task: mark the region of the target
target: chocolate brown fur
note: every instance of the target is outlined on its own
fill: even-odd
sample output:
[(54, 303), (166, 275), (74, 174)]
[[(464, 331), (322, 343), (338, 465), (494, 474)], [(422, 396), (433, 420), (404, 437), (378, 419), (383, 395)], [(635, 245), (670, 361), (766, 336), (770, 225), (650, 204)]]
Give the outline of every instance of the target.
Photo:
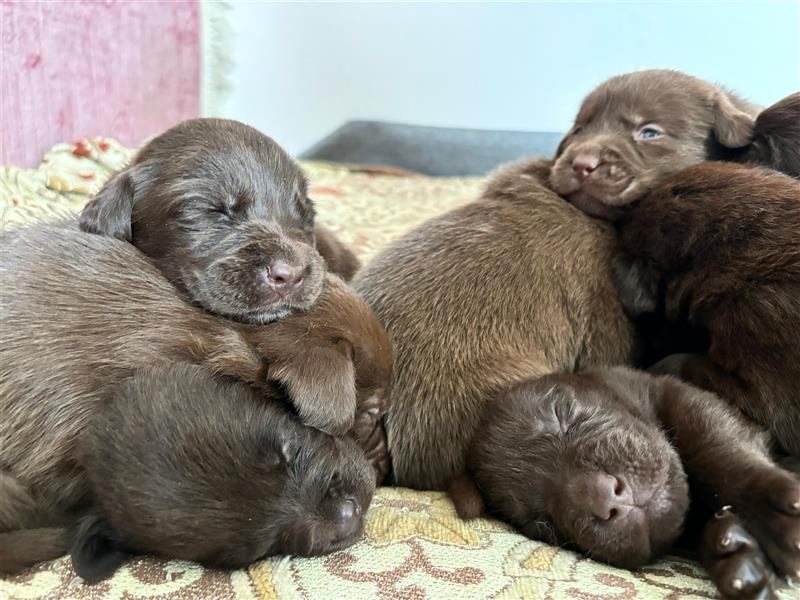
[(642, 199), (618, 224), (621, 254), (614, 264), (615, 278), (624, 304), (633, 315), (652, 312), (670, 319), (685, 321), (707, 332), (710, 342), (707, 353), (671, 356), (659, 365), (663, 371), (678, 374), (701, 387), (715, 391), (755, 421), (768, 428), (785, 454), (800, 455), (800, 327), (800, 182), (777, 172), (732, 164), (708, 162), (681, 171)]
[[(347, 438), (334, 438), (302, 425), (288, 413), (278, 391), (269, 395), (241, 383), (222, 380), (200, 366), (174, 365), (143, 370), (116, 386), (81, 433), (78, 461), (88, 477), (88, 505), (77, 526), (53, 530), (49, 539), (37, 530), (24, 530), (0, 535), (0, 540), (22, 542), (12, 547), (24, 557), (31, 540), (63, 539), (65, 530), (72, 530), (71, 554), (76, 570), (87, 582), (108, 577), (130, 553), (144, 553), (201, 562), (213, 567), (241, 568), (264, 556), (279, 554), (310, 555), (325, 553), (351, 544), (362, 533), (363, 517), (374, 490), (374, 476), (359, 447)], [(0, 564), (6, 558), (0, 549)]]
[[(87, 483), (76, 461), (78, 436), (106, 392), (140, 368), (183, 362), (203, 365), (214, 373), (231, 376), (256, 386), (281, 384), (304, 423), (337, 435), (351, 430), (372, 454), (379, 476), (388, 468), (380, 419), (387, 403), (392, 356), (386, 333), (364, 303), (354, 296), (338, 278), (329, 275), (319, 300), (311, 310), (265, 326), (240, 324), (213, 316), (182, 302), (174, 289), (144, 256), (127, 243), (56, 226), (39, 225), (4, 236), (0, 271), (4, 292), (0, 301), (0, 445), (3, 449), (2, 473), (18, 482), (17, 492), (4, 485), (0, 493), (0, 531), (50, 526), (50, 515), (61, 515), (83, 500)], [(19, 489), (28, 495), (20, 502)]]
[[(728, 505), (731, 512), (710, 520), (701, 551), (716, 583), (726, 597), (747, 598), (755, 591), (773, 591), (783, 577), (798, 574), (800, 560), (800, 479), (778, 467), (769, 457), (765, 435), (749, 424), (723, 400), (670, 377), (657, 377), (625, 368), (591, 368), (579, 374), (555, 374), (524, 382), (501, 393), (476, 431), (469, 454), (468, 469), (477, 487), (470, 490), (462, 477), (452, 491), (460, 514), (474, 517), (475, 496), (480, 490), (490, 513), (510, 521), (528, 536), (552, 543), (571, 545), (589, 553), (594, 558), (629, 568), (644, 565), (672, 546), (681, 533), (689, 504), (689, 484), (695, 510), (706, 517)], [(737, 593), (735, 579), (740, 578), (744, 584)], [(722, 545), (727, 536), (732, 536), (730, 544)]]
[(241, 122), (219, 119), (197, 119), (185, 121), (151, 140), (138, 152), (130, 166), (114, 175), (81, 213), (80, 226), (85, 231), (129, 241), (146, 254), (187, 299), (214, 313), (247, 322), (266, 322), (309, 307), (320, 293), (325, 269), (323, 261), (314, 247), (314, 206), (307, 196), (307, 184), (301, 169), (273, 140)]
[(315, 226), (315, 240), (317, 250), (325, 261), (328, 271), (338, 275), (345, 281), (349, 282), (361, 266), (360, 261), (350, 249), (345, 245), (330, 231), (319, 225)]
[[(676, 71), (666, 70), (644, 70), (614, 77), (601, 84), (584, 99), (573, 126), (559, 146), (550, 179), (553, 189), (589, 214), (606, 218), (615, 218), (621, 207), (637, 200), (668, 176), (687, 166), (709, 159), (721, 158), (733, 154), (733, 149), (746, 146), (751, 140), (754, 121), (759, 109), (718, 86)], [(658, 134), (653, 137), (648, 128)]]
[(389, 246), (359, 272), (353, 284), (384, 325), (392, 338), (395, 360), (392, 382), (392, 405), (385, 419), (395, 484), (420, 488), (444, 488), (463, 468), (467, 446), (485, 408), (498, 391), (519, 380), (560, 370), (571, 370), (595, 364), (623, 363), (631, 359), (634, 341), (632, 328), (616, 299), (607, 268), (613, 245), (613, 233), (607, 225), (590, 219), (540, 184), (550, 165), (543, 161), (529, 161), (509, 167), (496, 174), (479, 200), (427, 222)]
[(796, 178), (800, 178), (800, 93), (795, 93), (765, 109), (756, 118), (752, 141), (737, 161), (750, 164), (764, 166), (780, 171)]

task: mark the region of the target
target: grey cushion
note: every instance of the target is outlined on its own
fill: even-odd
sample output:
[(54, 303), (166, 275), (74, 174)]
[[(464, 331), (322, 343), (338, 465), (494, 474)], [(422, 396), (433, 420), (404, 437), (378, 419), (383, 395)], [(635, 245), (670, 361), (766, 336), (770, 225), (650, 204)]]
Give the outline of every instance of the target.
[(372, 121), (349, 121), (302, 154), (301, 158), (333, 161), (334, 162), (393, 166), (435, 176), (481, 175), (504, 163), (528, 156), (552, 157), (563, 134), (558, 133), (499, 131), (432, 127)]

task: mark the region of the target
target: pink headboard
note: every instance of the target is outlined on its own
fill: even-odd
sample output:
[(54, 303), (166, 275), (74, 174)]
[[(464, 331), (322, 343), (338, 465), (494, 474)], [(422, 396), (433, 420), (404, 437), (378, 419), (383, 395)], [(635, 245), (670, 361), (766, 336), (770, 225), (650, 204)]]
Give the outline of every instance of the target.
[(128, 145), (134, 145), (181, 120), (198, 115), (200, 98), (200, 22), (198, 0), (147, 2), (132, 0), (74, 0), (70, 2), (41, 2), (0, 0), (2, 27), (0, 50), (2, 89), (0, 96), (0, 164), (35, 166), (46, 150), (56, 143), (94, 135), (111, 136)]

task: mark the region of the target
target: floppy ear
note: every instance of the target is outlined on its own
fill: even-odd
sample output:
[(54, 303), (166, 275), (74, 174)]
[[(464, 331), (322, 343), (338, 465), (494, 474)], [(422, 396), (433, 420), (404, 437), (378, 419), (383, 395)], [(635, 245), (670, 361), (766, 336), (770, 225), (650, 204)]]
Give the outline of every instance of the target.
[(128, 553), (124, 551), (116, 541), (110, 526), (101, 518), (93, 514), (82, 519), (73, 537), (73, 541), (70, 553), (73, 566), (77, 574), (88, 583), (94, 583), (111, 577), (128, 557)]
[(269, 377), (281, 383), (287, 389), (290, 400), (296, 409), (303, 423), (332, 435), (342, 435), (351, 429), (354, 422), (356, 407), (356, 392), (355, 369), (352, 357), (352, 347), (348, 341), (341, 340), (333, 345), (309, 348), (303, 348), (301, 352), (284, 356), (270, 366)]
[(105, 184), (94, 198), (84, 207), (79, 219), (79, 226), (84, 232), (94, 233), (127, 241), (131, 241), (131, 219), (134, 202), (134, 187), (129, 168), (116, 174)]
[(735, 105), (728, 94), (719, 89), (714, 98), (714, 117), (713, 130), (719, 143), (728, 148), (738, 148), (748, 145), (752, 138), (755, 118)]

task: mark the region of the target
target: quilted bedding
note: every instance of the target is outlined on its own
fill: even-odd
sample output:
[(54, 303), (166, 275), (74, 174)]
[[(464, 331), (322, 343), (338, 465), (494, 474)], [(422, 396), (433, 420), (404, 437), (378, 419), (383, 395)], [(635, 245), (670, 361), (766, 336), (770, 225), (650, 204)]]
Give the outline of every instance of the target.
[[(384, 487), (378, 491), (366, 516), (365, 536), (358, 544), (336, 553), (316, 558), (276, 558), (264, 560), (243, 571), (225, 572), (205, 569), (196, 564), (143, 557), (128, 562), (112, 579), (92, 586), (84, 585), (72, 570), (68, 557), (44, 564), (17, 576), (0, 579), (0, 599), (184, 598), (291, 599), (297, 598), (396, 599), (457, 598), (461, 600), (485, 598), (667, 599), (714, 598), (716, 592), (697, 564), (673, 557), (635, 572), (611, 568), (565, 550), (526, 539), (499, 521), (484, 519), (461, 522), (445, 494)], [(423, 220), (475, 198), (484, 184), (483, 178), (431, 178), (373, 168), (346, 167), (323, 163), (304, 162), (321, 222), (329, 226), (365, 260), (383, 246)], [(53, 147), (37, 169), (0, 168), (0, 221), (3, 227), (12, 227), (66, 211), (79, 209), (113, 171), (124, 165), (133, 152), (111, 139), (95, 138)]]

